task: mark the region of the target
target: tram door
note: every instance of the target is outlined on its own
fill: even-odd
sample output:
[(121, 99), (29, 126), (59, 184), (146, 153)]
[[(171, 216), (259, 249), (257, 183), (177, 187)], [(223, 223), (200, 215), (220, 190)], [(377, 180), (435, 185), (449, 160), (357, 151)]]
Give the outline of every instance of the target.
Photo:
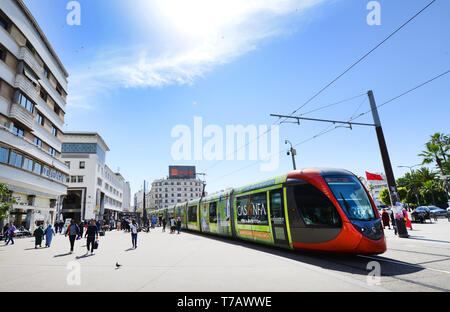
[(274, 244), (282, 246), (288, 246), (289, 242), (287, 234), (285, 215), (284, 208), (283, 193), (283, 189), (277, 189), (279, 190), (274, 190), (269, 193), (270, 199), (271, 219), (273, 235), (274, 235)]

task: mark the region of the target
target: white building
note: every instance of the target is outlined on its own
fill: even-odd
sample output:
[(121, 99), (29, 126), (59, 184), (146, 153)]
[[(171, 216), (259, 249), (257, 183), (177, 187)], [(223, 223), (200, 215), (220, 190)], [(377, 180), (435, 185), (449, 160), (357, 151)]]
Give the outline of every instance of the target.
[(62, 209), (60, 212), (64, 219), (69, 218), (73, 218), (80, 220), (111, 218), (117, 219), (119, 212), (128, 211), (130, 208), (130, 186), (120, 173), (116, 173), (107, 166), (105, 162), (106, 153), (109, 149), (105, 142), (98, 133), (86, 132), (65, 132), (63, 138), (62, 157), (70, 171), (68, 194), (64, 200)]
[(384, 173), (375, 173), (378, 175), (382, 176), (383, 180), (382, 181), (374, 180), (370, 180), (368, 181), (365, 179), (362, 181), (366, 187), (369, 191), (376, 205), (376, 206), (385, 205), (381, 202), (380, 198), (380, 194), (381, 190), (389, 188), (388, 187), (386, 177)]
[(56, 212), (62, 196), (66, 194), (68, 170), (67, 166), (59, 159), (61, 154), (61, 140), (66, 108), (67, 86), (68, 74), (37, 22), (21, 0), (0, 0), (0, 183), (7, 184), (16, 203), (6, 221), (14, 221), (17, 227), (23, 226), (33, 231), (37, 223), (53, 223), (56, 217)]
[(201, 197), (203, 189), (203, 184), (201, 180), (197, 179), (173, 179), (168, 178), (164, 179), (160, 179), (153, 181), (150, 192), (146, 196), (146, 208), (159, 209), (166, 208), (177, 203), (188, 201)]

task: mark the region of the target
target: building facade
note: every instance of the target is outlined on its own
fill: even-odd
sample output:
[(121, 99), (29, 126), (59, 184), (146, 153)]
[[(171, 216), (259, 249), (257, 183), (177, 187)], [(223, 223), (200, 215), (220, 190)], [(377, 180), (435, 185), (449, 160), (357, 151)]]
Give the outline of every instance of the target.
[(173, 179), (167, 178), (153, 181), (150, 192), (146, 196), (146, 208), (158, 209), (165, 208), (171, 205), (195, 199), (201, 197), (203, 189), (203, 182), (198, 179)]
[(21, 0), (0, 0), (0, 183), (6, 183), (11, 191), (11, 197), (16, 201), (6, 221), (14, 221), (17, 227), (23, 226), (31, 230), (35, 229), (36, 223), (53, 223), (56, 217), (56, 212), (67, 189), (68, 167), (60, 160), (62, 145), (62, 135), (66, 106), (68, 74), (61, 62), (34, 18)]
[(72, 218), (77, 220), (102, 219), (117, 219), (119, 213), (130, 209), (130, 185), (120, 173), (115, 172), (108, 167), (105, 162), (106, 154), (109, 150), (107, 145), (98, 133), (84, 132), (66, 132), (63, 137), (62, 154), (62, 158), (69, 169), (68, 190), (60, 212), (62, 219)]

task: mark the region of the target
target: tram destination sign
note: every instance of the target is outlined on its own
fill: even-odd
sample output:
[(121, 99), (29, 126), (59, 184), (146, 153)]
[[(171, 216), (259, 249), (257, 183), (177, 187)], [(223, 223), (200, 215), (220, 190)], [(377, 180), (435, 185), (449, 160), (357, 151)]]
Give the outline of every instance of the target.
[(196, 177), (196, 167), (194, 166), (169, 166), (169, 178), (172, 179), (195, 179)]

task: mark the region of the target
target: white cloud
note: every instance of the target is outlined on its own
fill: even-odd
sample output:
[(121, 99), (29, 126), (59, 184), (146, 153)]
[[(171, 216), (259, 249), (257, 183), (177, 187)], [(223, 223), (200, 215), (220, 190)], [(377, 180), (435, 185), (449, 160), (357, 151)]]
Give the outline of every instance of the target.
[[(200, 78), (217, 66), (227, 63), (255, 49), (264, 40), (289, 31), (286, 22), (324, 0), (226, 0), (221, 1), (207, 0), (135, 0), (137, 5), (133, 7), (143, 15), (147, 10), (156, 11), (160, 18), (157, 26), (154, 21), (148, 21), (148, 27), (158, 27), (165, 39), (164, 50), (156, 54), (150, 43), (141, 43), (126, 49), (120, 48), (104, 51), (98, 55), (95, 61), (88, 65), (91, 69), (87, 71), (74, 69), (69, 80), (70, 93), (68, 101), (70, 106), (87, 108), (91, 105), (86, 101), (99, 93), (103, 94), (120, 87), (161, 87), (177, 84), (192, 84), (196, 79)], [(146, 20), (142, 15), (140, 20)], [(88, 67), (83, 63), (83, 68)]]

